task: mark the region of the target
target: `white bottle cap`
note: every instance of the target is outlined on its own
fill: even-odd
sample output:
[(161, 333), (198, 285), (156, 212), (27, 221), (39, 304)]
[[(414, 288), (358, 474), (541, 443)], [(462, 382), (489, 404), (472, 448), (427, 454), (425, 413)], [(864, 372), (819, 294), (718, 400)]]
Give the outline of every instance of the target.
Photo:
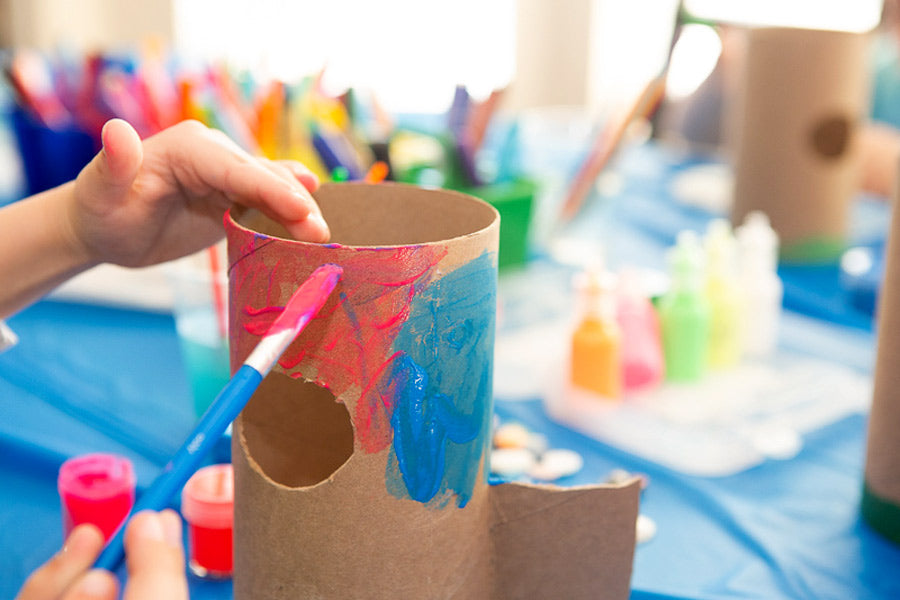
[(745, 272), (758, 270), (775, 271), (777, 267), (779, 239), (777, 234), (770, 224), (768, 217), (762, 211), (753, 211), (746, 216), (743, 224), (737, 228), (737, 237), (741, 251), (741, 258)]

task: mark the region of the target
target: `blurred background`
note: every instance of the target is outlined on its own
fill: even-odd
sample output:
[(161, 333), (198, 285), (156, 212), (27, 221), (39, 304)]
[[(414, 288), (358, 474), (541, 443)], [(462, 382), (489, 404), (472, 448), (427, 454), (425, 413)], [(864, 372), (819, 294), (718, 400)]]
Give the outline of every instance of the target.
[[(289, 106), (297, 107), (301, 96), (343, 97), (358, 130), (368, 138), (387, 136), (394, 125), (386, 116), (448, 113), (458, 86), (464, 86), (469, 101), (487, 104), (484, 113), (530, 118), (525, 137), (549, 122), (556, 135), (567, 135), (582, 143), (569, 154), (586, 153), (594, 131), (612, 118), (630, 116), (628, 125), (653, 120), (653, 129), (631, 128), (645, 134), (688, 142), (708, 150), (721, 150), (723, 118), (736, 89), (728, 83), (739, 70), (740, 31), (753, 26), (770, 25), (878, 32), (869, 66), (873, 74), (872, 117), (894, 124), (900, 121), (892, 94), (900, 94), (892, 1), (882, 15), (882, 0), (815, 2), (811, 0), (784, 2), (637, 0), (569, 0), (559, 5), (533, 0), (470, 1), (421, 3), (410, 0), (321, 2), (273, 0), (254, 2), (198, 0), (139, 1), (3, 0), (0, 4), (0, 42), (7, 70), (0, 107), (8, 122), (21, 112), (53, 130), (76, 129), (96, 138), (99, 125), (109, 116), (124, 116), (145, 136), (184, 117), (198, 118), (225, 130), (241, 144), (260, 153), (308, 156), (297, 139), (273, 142), (274, 130), (287, 128)], [(0, 200), (8, 201), (68, 177), (82, 160), (78, 152), (45, 182), (29, 181), (29, 165), (41, 161), (42, 150), (12, 147), (7, 132), (0, 181)], [(634, 112), (649, 83), (665, 72), (664, 93)], [(485, 120), (476, 136), (479, 150), (486, 130), (494, 133), (509, 120)], [(301, 111), (303, 121), (318, 120), (308, 106)], [(352, 107), (346, 97), (348, 90), (355, 92)], [(615, 135), (615, 145), (627, 136)]]
[[(900, 0), (459, 0), (447, 1), (171, 0), (0, 0), (0, 207), (73, 178), (99, 148), (99, 129), (112, 116), (127, 119), (144, 138), (188, 118), (219, 128), (252, 154), (301, 160), (325, 181), (388, 180), (471, 192), (496, 207), (502, 218), (494, 388), (497, 422), (520, 424), (585, 458), (574, 471), (559, 475), (560, 485), (593, 484), (639, 471), (655, 479), (640, 508), (660, 526), (640, 531), (635, 561), (633, 598), (803, 597), (883, 598), (899, 596), (898, 549), (859, 524), (858, 513), (876, 349), (876, 311), (900, 156)], [(139, 487), (150, 479), (228, 378), (226, 260), (221, 245), (172, 265), (131, 271), (104, 265), (83, 274), (8, 322), (22, 340), (0, 364), (0, 447), (46, 459), (36, 475), (11, 463), (0, 468), (9, 491), (31, 484), (39, 501), (0, 492), (14, 517), (0, 522), (0, 537), (15, 560), (0, 564), (0, 597), (59, 545), (58, 510), (53, 478), (62, 459), (100, 447), (135, 459)], [(727, 285), (750, 309), (728, 315), (733, 345), (748, 332), (768, 332), (761, 352), (739, 352), (678, 382), (672, 364), (691, 340), (678, 340), (664, 357), (667, 299), (685, 281), (723, 305)], [(620, 372), (634, 335), (623, 302), (638, 299), (652, 347), (638, 349), (651, 385), (630, 389), (626, 377), (584, 401), (571, 362), (585, 333), (588, 371)], [(590, 341), (602, 296), (615, 287), (617, 310), (616, 356)], [(497, 460), (494, 479), (533, 481), (526, 468), (502, 471)], [(192, 582), (192, 591), (223, 598), (231, 588)], [(548, 445), (518, 449), (537, 461)], [(708, 360), (706, 345), (693, 352), (699, 366)], [(226, 441), (215, 459), (228, 461), (230, 445)], [(40, 536), (35, 550), (18, 548)]]

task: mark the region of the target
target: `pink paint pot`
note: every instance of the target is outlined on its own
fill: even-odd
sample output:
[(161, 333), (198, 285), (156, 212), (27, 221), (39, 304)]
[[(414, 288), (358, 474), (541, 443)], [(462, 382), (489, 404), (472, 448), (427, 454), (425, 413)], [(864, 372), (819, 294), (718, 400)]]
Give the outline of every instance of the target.
[(189, 568), (197, 576), (207, 578), (226, 578), (231, 576), (233, 569), (233, 524), (234, 480), (232, 464), (218, 464), (199, 469), (183, 488), (181, 510), (188, 525)]
[(136, 481), (133, 466), (129, 459), (118, 455), (97, 453), (79, 456), (69, 459), (61, 465), (58, 476), (58, 490), (61, 498), (64, 534), (66, 539), (74, 527), (83, 523), (92, 523), (100, 529), (108, 542), (129, 513), (134, 503)]

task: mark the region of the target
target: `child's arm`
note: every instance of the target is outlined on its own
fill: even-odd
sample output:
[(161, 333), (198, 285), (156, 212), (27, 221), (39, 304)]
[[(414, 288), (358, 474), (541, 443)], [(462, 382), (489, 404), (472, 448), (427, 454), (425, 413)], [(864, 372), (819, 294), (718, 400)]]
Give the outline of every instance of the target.
[(199, 250), (216, 242), (223, 234), (222, 219), (225, 211), (233, 202), (255, 207), (284, 225), (295, 238), (323, 243), (330, 234), (307, 188), (315, 189), (319, 182), (303, 165), (292, 161), (271, 161), (251, 157), (223, 134), (195, 122), (183, 122), (141, 142), (131, 126), (120, 120), (111, 120), (102, 132), (103, 151), (71, 182), (0, 209), (0, 318), (5, 317), (45, 294), (70, 277), (103, 261), (126, 266), (143, 266), (170, 260)]

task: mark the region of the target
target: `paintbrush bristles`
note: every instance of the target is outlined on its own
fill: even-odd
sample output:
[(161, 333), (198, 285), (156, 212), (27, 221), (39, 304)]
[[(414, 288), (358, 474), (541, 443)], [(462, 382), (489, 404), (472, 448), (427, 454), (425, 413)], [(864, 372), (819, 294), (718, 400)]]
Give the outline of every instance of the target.
[(265, 336), (254, 349), (244, 363), (253, 368), (265, 377), (283, 352), (292, 342), (298, 333), (321, 308), (342, 276), (343, 269), (337, 265), (327, 264), (316, 269), (308, 279), (294, 292), (281, 313), (272, 325)]

